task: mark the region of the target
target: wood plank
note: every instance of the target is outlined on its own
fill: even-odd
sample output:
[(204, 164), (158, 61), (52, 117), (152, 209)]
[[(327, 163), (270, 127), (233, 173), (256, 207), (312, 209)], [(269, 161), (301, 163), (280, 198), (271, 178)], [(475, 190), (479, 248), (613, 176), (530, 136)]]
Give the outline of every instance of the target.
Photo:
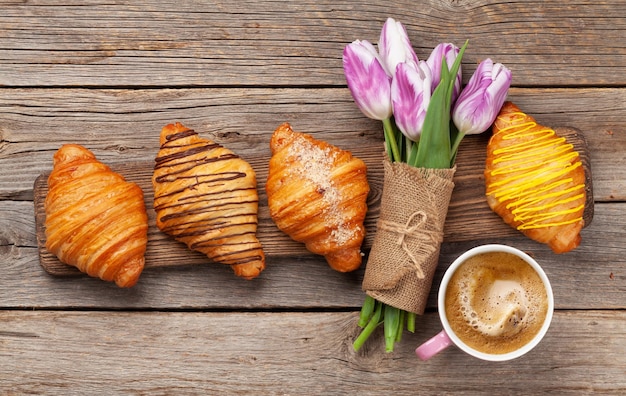
[(622, 72), (625, 47), (615, 44), (623, 41), (626, 29), (622, 16), (626, 14), (626, 6), (619, 0), (600, 2), (587, 1), (577, 2), (576, 7), (566, 7), (558, 0), (513, 1), (504, 3), (487, 1), (424, 1), (419, 8), (412, 3), (399, 0), (387, 1), (382, 11), (378, 4), (354, 1), (306, 0), (295, 2), (247, 1), (225, 4), (210, 2), (178, 2), (149, 0), (108, 2), (92, 1), (78, 3), (58, 1), (4, 2), (0, 23), (3, 44), (0, 50), (0, 86), (13, 86), (260, 86), (345, 86), (341, 58), (344, 46), (358, 38), (377, 43), (384, 19), (392, 17), (404, 22), (419, 58), (424, 60), (438, 42), (454, 42), (459, 45), (469, 38), (470, 45), (464, 59), (463, 68), (466, 82), (480, 60), (490, 57), (508, 66), (513, 72), (515, 86), (625, 86), (626, 78)]
[[(228, 3), (192, 1), (2, 0), (0, 19), (0, 254), (3, 280), (0, 289), (0, 394), (372, 394), (626, 394), (626, 228), (623, 221), (626, 208), (626, 77), (623, 72), (626, 4), (621, 1), (563, 3), (556, 0), (494, 2), (427, 0), (419, 5), (402, 0), (385, 3), (331, 0), (284, 2), (249, 0)], [(85, 144), (101, 159), (114, 167), (151, 163), (158, 148), (158, 132), (164, 124), (179, 120), (252, 160), (269, 155), (269, 134), (283, 121), (346, 149), (378, 152), (382, 141), (381, 123), (367, 119), (358, 112), (345, 85), (341, 61), (343, 46), (357, 38), (377, 42), (380, 27), (388, 15), (404, 22), (421, 60), (438, 41), (471, 42), (462, 66), (466, 82), (480, 60), (490, 57), (510, 67), (514, 76), (509, 98), (545, 125), (574, 127), (584, 131), (593, 175), (594, 221), (583, 230), (581, 247), (561, 256), (505, 227), (484, 229), (483, 239), (467, 240), (463, 229), (447, 233), (425, 315), (418, 318), (417, 333), (405, 333), (394, 354), (384, 354), (380, 329), (359, 354), (350, 349), (363, 296), (360, 286), (364, 269), (348, 274), (337, 274), (319, 256), (272, 256), (266, 271), (252, 283), (235, 278), (229, 268), (209, 264), (146, 268), (138, 285), (128, 291), (87, 276), (52, 277), (40, 266), (35, 203), (37, 177), (50, 171), (52, 154), (63, 142)], [(552, 327), (538, 349), (510, 363), (482, 363), (452, 348), (428, 362), (418, 362), (412, 349), (441, 329), (435, 311), (437, 286), (447, 266), (463, 251), (481, 243), (507, 243), (530, 253), (542, 264), (553, 286), (557, 309)], [(478, 155), (464, 146), (459, 171), (472, 173), (479, 167)], [(477, 189), (482, 180), (457, 174), (457, 194)], [(472, 221), (471, 210), (482, 200), (450, 208), (456, 220)]]
[[(464, 150), (459, 156), (457, 163), (459, 170), (455, 177), (455, 186), (444, 230), (444, 239), (448, 242), (470, 241), (492, 236), (517, 236), (517, 231), (503, 223), (500, 217), (494, 214), (486, 203), (484, 196), (484, 168), (486, 148), (485, 136), (465, 139)], [(153, 205), (153, 192), (151, 180), (153, 172), (154, 162), (129, 164), (113, 168), (129, 180), (137, 183), (142, 188), (149, 218), (148, 249), (145, 256), (146, 268), (168, 266), (174, 266), (207, 263), (207, 258), (200, 254), (191, 254), (187, 248), (158, 230)], [(296, 257), (309, 254), (303, 244), (292, 240), (275, 226), (269, 214), (265, 184), (267, 179), (269, 156), (257, 156), (247, 158), (257, 174), (259, 198), (259, 225), (257, 234), (268, 260), (278, 257)], [(368, 179), (371, 189), (368, 199), (368, 213), (365, 224), (367, 232), (362, 250), (369, 250), (376, 232), (376, 225), (380, 212), (380, 200), (384, 176), (381, 148), (377, 146), (355, 148), (352, 153), (365, 161), (368, 167)], [(45, 215), (44, 203), (47, 192), (47, 174), (36, 178), (34, 186), (34, 204), (41, 265), (48, 273), (58, 276), (76, 275), (78, 270), (61, 262), (45, 248)], [(584, 218), (585, 225), (591, 224), (594, 208), (591, 171), (586, 141), (581, 131), (571, 128), (556, 128), (556, 133), (567, 139), (580, 154), (586, 176), (587, 196)]]
[[(33, 200), (33, 182), (40, 174), (51, 171), (53, 153), (64, 143), (82, 144), (92, 150), (100, 160), (110, 165), (153, 161), (158, 148), (158, 133), (165, 124), (178, 120), (197, 130), (201, 135), (225, 145), (246, 158), (258, 155), (269, 155), (269, 136), (280, 123), (288, 121), (297, 129), (349, 150), (365, 146), (382, 145), (382, 128), (380, 122), (368, 119), (358, 111), (347, 89), (187, 89), (131, 90), (39, 89), (0, 89), (0, 199)], [(623, 154), (626, 143), (626, 89), (516, 89), (509, 90), (509, 99), (544, 125), (575, 127), (583, 131), (591, 154), (594, 196), (600, 201), (626, 201), (626, 158)]]
[(622, 311), (557, 311), (548, 334), (536, 348), (521, 358), (508, 362), (480, 362), (452, 347), (427, 362), (420, 362), (414, 354), (414, 347), (439, 331), (438, 316), (432, 312), (420, 318), (415, 335), (406, 332), (393, 353), (385, 354), (380, 332), (376, 333), (358, 354), (350, 347), (357, 331), (357, 313), (206, 313), (118, 312), (0, 311), (0, 337), (1, 349), (0, 381), (9, 394), (101, 394), (106, 393), (149, 394), (359, 394), (363, 395), (433, 393), (509, 394), (513, 389), (526, 394), (624, 394), (626, 390), (626, 313)]
[[(0, 201), (0, 259), (4, 281), (0, 290), (0, 309), (42, 309), (183, 310), (258, 310), (277, 309), (282, 310), (359, 309), (364, 298), (361, 286), (364, 268), (350, 274), (342, 274), (332, 270), (322, 258), (306, 256), (290, 258), (276, 258), (269, 261), (267, 269), (253, 283), (237, 279), (229, 268), (210, 264), (146, 269), (141, 276), (139, 283), (130, 290), (120, 289), (113, 284), (84, 276), (74, 277), (58, 277), (47, 274), (39, 264), (33, 203), (25, 201)], [(626, 210), (626, 203), (596, 203), (594, 219), (591, 225), (583, 230), (581, 246), (568, 254), (556, 255), (548, 248), (522, 236), (508, 237), (499, 236), (476, 241), (448, 243), (444, 242), (428, 302), (428, 309), (437, 308), (436, 295), (441, 277), (452, 261), (467, 249), (483, 243), (505, 243), (519, 248), (534, 256), (543, 267), (551, 280), (557, 309), (625, 309), (624, 293), (626, 286), (626, 229), (623, 223), (623, 214)]]

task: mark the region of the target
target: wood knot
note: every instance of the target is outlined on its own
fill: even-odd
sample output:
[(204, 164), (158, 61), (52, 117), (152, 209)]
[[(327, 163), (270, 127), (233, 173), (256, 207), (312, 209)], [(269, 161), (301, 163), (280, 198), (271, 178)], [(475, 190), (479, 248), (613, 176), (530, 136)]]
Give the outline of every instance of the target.
[(5, 132), (1, 127), (0, 130), (0, 152), (4, 151), (9, 144), (9, 143), (5, 138), (6, 133)]

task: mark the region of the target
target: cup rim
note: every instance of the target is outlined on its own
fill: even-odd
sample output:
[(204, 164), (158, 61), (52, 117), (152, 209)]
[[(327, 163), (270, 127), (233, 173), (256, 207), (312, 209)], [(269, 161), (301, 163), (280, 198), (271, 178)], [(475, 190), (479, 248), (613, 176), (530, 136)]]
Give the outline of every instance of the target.
[[(541, 266), (530, 256), (526, 253), (512, 246), (500, 244), (488, 244), (477, 246), (468, 250), (456, 258), (448, 268), (445, 273), (440, 284), (438, 295), (438, 310), (441, 322), (445, 331), (448, 336), (456, 346), (468, 354), (480, 359), (490, 361), (505, 361), (517, 358), (525, 354), (534, 348), (543, 338), (547, 332), (552, 320), (554, 308), (554, 298), (550, 281)], [(504, 252), (513, 254), (525, 260), (539, 275), (545, 287), (548, 299), (548, 308), (544, 322), (540, 330), (531, 341), (520, 348), (514, 351), (502, 354), (491, 354), (479, 351), (471, 347), (462, 341), (455, 333), (452, 329), (446, 317), (445, 306), (445, 293), (450, 279), (455, 271), (464, 261), (473, 256), (489, 252)]]

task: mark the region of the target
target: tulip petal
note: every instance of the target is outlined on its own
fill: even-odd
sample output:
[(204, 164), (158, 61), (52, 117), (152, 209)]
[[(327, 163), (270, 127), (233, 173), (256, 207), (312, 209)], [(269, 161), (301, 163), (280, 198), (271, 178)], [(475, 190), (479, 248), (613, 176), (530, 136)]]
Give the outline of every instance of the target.
[(382, 28), (378, 45), (383, 67), (391, 78), (395, 75), (396, 67), (400, 62), (411, 63), (417, 66), (418, 62), (418, 58), (413, 49), (406, 30), (402, 23), (396, 21), (392, 18), (388, 18)]
[[(441, 78), (442, 60), (445, 58), (448, 68), (451, 68), (460, 51), (458, 47), (451, 43), (440, 43), (435, 47), (426, 61), (432, 73), (433, 91), (438, 85)], [(455, 81), (454, 90), (452, 96), (452, 103), (455, 102), (461, 90), (462, 78), (462, 69), (460, 65), (459, 67)]]
[(413, 64), (407, 63), (401, 63), (397, 65), (395, 77), (392, 81), (391, 88), (391, 94), (394, 118), (397, 126), (407, 138), (413, 141), (417, 141), (422, 131), (424, 121), (430, 100), (432, 83), (432, 77), (431, 72), (426, 63), (422, 61), (418, 63), (417, 69)]
[(476, 134), (481, 133), (488, 129), (495, 119), (506, 98), (511, 82), (511, 71), (501, 64), (493, 64), (492, 59), (487, 59), (480, 63), (464, 90), (460, 94), (453, 111), (453, 120), (457, 128), (464, 134)]
[(348, 86), (357, 105), (360, 109), (367, 117), (378, 120), (384, 120), (389, 118), (392, 114), (390, 94), (390, 80), (381, 64), (377, 53), (374, 47), (370, 42), (357, 40), (345, 47), (343, 54), (343, 64), (344, 72)]

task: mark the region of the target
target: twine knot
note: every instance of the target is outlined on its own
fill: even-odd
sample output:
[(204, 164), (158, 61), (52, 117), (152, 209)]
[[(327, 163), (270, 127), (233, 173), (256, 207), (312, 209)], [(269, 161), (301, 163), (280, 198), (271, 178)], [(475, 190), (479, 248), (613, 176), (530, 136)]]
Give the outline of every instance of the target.
[[(426, 230), (421, 230), (422, 226), (427, 222), (427, 214), (423, 211), (419, 210), (410, 215), (405, 224), (404, 224), (387, 221), (381, 221), (379, 226), (382, 230), (398, 234), (398, 238), (396, 242), (408, 256), (409, 260), (415, 269), (416, 274), (419, 279), (423, 279), (425, 275), (418, 259), (413, 251), (409, 247), (406, 241), (407, 237), (411, 237), (430, 241), (433, 239), (433, 235)], [(428, 244), (422, 247), (428, 249)]]

